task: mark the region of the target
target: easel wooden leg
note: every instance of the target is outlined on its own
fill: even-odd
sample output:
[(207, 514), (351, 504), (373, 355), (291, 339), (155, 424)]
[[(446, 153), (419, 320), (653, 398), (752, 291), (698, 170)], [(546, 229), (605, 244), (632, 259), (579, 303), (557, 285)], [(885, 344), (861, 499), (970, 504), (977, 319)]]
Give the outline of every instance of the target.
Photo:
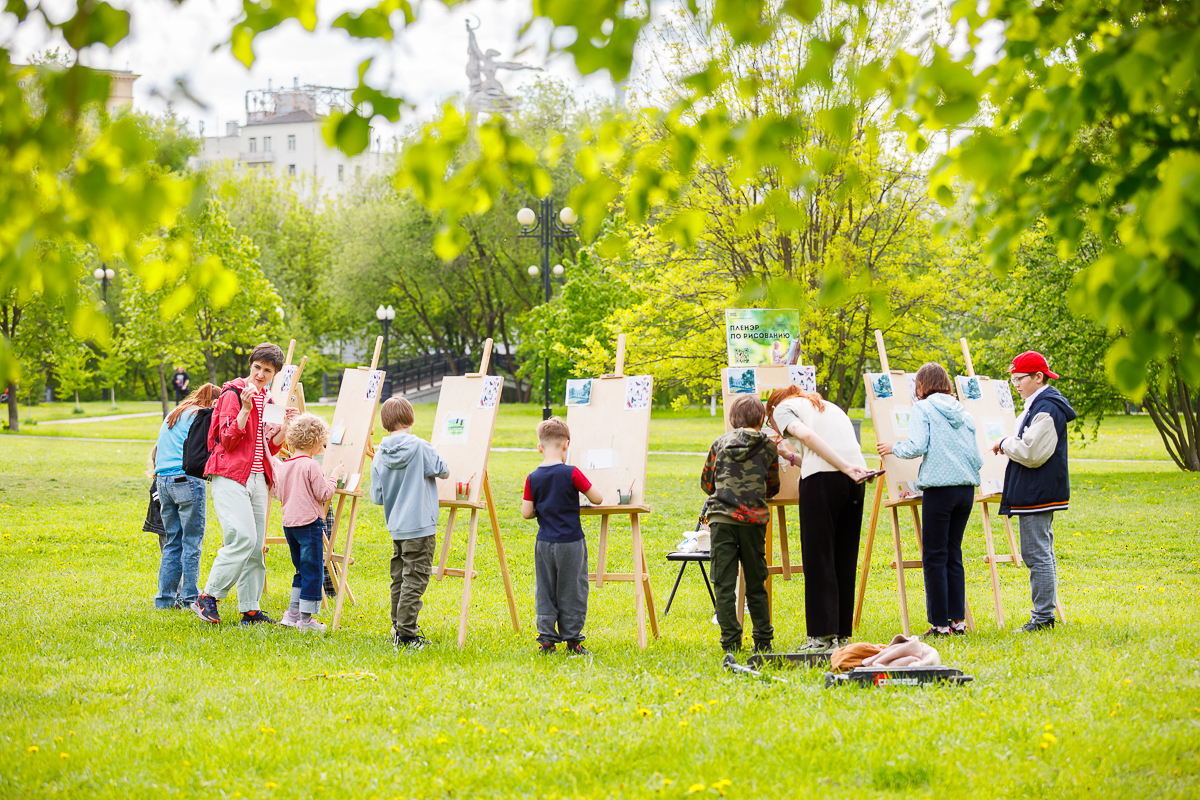
[(443, 541), (437, 569), (436, 570), (436, 577), (440, 582), (444, 577), (450, 543), (457, 510), (457, 508), (451, 507), (449, 513), (445, 535)]
[(784, 581), (790, 581), (790, 577), (792, 570), (790, 563), (786, 516), (786, 510), (785, 506), (778, 506), (778, 519), (781, 561), (783, 569), (782, 576)]
[(469, 611), (473, 571), (473, 562), (475, 553), (478, 519), (478, 509), (472, 509), (470, 520), (465, 564), (463, 577), (464, 581), (460, 618), (458, 641), (459, 648), (465, 647)]
[[(648, 566), (645, 555), (644, 542), (640, 552), (641, 567), (640, 565), (640, 572), (643, 576), (645, 591), (646, 606), (652, 634), (656, 640), (660, 637), (659, 627), (655, 608), (652, 588)], [(636, 515), (630, 515), (631, 526), (636, 523)]]
[(765, 532), (765, 558), (767, 569), (767, 576), (765, 581), (768, 597), (768, 612), (773, 616), (773, 576), (770, 571), (773, 564), (773, 517), (768, 506), (768, 520)]
[(637, 515), (631, 515), (632, 528), (633, 562), (635, 597), (635, 609), (637, 624), (638, 645), (640, 649), (644, 649), (647, 645), (644, 584), (640, 577), (644, 555), (642, 548), (642, 539)]
[(895, 564), (898, 583), (898, 590), (902, 623), (902, 631), (905, 636), (910, 635), (910, 627), (905, 583), (903, 555), (898, 516), (898, 508), (894, 505), (891, 509), (891, 515)]
[(597, 589), (603, 588), (606, 567), (607, 547), (609, 514), (602, 514), (600, 518), (600, 526), (599, 541), (597, 555), (597, 566), (595, 574), (595, 585)]
[(860, 624), (862, 611), (869, 572), (874, 539), (881, 506), (884, 481), (882, 477), (876, 479), (876, 486), (869, 524), (867, 539), (864, 550), (861, 572), (857, 594), (853, 625), (853, 629), (857, 630)]
[(1004, 523), (1011, 553), (1012, 554), (1013, 562), (1016, 566), (1022, 566), (1023, 562), (1012, 527), (1012, 516), (1004, 516)]
[(511, 619), (515, 632), (520, 632), (519, 623), (514, 594), (496, 512), (488, 473), (485, 470), (483, 484), (501, 574), (506, 594)]
[(1067, 622), (1064, 609), (1059, 596), (1058, 588), (1057, 585), (1055, 590), (1056, 594), (1056, 603), (1055, 603), (1060, 622), (1065, 623)]
[(358, 497), (354, 497), (351, 501), (351, 505), (342, 562), (339, 577), (339, 589), (331, 626), (331, 630), (336, 631), (339, 626), (341, 614), (348, 589), (347, 581), (348, 571), (352, 557), (353, 538), (358, 501)]
[(738, 571), (738, 581), (736, 593), (736, 611), (739, 624), (744, 626), (745, 596), (745, 578), (739, 562)]
[(993, 594), (995, 610), (998, 628), (1002, 630), (1005, 626), (996, 560), (990, 513), (987, 502), (981, 503), (984, 536), (987, 555), (985, 559), (988, 563)]

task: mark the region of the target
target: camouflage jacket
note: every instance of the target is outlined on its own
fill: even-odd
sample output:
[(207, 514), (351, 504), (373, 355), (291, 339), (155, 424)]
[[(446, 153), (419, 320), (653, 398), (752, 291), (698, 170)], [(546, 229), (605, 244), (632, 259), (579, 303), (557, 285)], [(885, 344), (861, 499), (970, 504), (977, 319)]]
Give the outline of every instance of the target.
[(711, 522), (723, 522), (747, 525), (765, 525), (769, 521), (770, 513), (765, 501), (778, 493), (780, 486), (777, 447), (761, 430), (739, 428), (718, 438), (711, 447), (700, 479), (701, 488), (709, 497), (705, 505), (705, 514)]

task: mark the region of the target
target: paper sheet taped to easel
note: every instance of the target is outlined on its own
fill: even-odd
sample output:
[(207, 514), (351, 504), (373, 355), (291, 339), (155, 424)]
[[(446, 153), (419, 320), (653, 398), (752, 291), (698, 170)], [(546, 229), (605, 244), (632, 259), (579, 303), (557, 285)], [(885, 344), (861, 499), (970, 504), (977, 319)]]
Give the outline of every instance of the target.
[(470, 415), (462, 412), (452, 412), (447, 417), (439, 444), (465, 444), (469, 439)]
[(485, 376), (483, 379), (478, 407), (484, 409), (495, 407), (499, 399), (503, 384), (503, 379), (499, 376)]
[(619, 456), (616, 450), (610, 449), (595, 449), (586, 451), (585, 458), (585, 469), (610, 469), (619, 467)]
[(361, 473), (350, 475), (345, 484), (345, 491), (352, 492), (357, 489), (361, 478)]
[(365, 400), (371, 400), (376, 399), (379, 395), (379, 391), (383, 380), (384, 374), (384, 370), (373, 370), (368, 380), (365, 393)]
[(283, 396), (291, 389), (293, 380), (298, 370), (298, 366), (294, 364), (290, 364), (285, 366), (281, 374), (278, 391), (278, 395)]

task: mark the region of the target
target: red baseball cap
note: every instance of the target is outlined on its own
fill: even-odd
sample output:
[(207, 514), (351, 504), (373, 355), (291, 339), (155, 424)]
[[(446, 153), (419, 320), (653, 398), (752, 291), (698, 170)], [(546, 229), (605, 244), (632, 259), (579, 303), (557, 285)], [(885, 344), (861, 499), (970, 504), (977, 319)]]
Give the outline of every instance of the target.
[(1052, 379), (1058, 379), (1059, 375), (1051, 371), (1044, 356), (1035, 351), (1027, 351), (1020, 354), (1013, 359), (1010, 368), (1010, 373), (1035, 373), (1040, 372)]

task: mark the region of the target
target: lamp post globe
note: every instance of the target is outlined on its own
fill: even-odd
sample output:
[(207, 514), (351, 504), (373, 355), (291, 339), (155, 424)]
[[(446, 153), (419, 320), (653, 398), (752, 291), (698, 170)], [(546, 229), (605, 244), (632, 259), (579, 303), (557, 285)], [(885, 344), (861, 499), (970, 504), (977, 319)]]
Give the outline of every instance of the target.
[(114, 279), (116, 274), (114, 270), (110, 268), (106, 268), (104, 272), (106, 279), (110, 281)]
[(527, 271), (530, 276), (535, 278), (539, 276), (540, 271), (539, 267), (535, 265), (529, 266)]
[(381, 304), (377, 307), (375, 314), (383, 329), (383, 362), (382, 366), (384, 374), (381, 390), (381, 401), (385, 401), (392, 397), (392, 384), (388, 356), (388, 338), (390, 322), (395, 316), (395, 310), (390, 306), (386, 307)]
[(105, 269), (100, 267), (99, 267), (94, 270), (93, 275), (96, 280), (99, 281), (103, 280), (105, 277)]
[(376, 315), (377, 319), (381, 322), (386, 319), (386, 311), (385, 307), (381, 303), (376, 310)]
[(565, 270), (564, 266), (561, 264), (557, 264), (552, 268), (552, 272), (555, 277), (560, 277), (564, 274)]
[(559, 214), (560, 223), (569, 228), (578, 221), (578, 215), (570, 206), (562, 208)]
[(524, 207), (517, 212), (517, 222), (523, 227), (527, 228), (532, 226), (536, 221), (536, 215), (534, 211), (528, 207)]

